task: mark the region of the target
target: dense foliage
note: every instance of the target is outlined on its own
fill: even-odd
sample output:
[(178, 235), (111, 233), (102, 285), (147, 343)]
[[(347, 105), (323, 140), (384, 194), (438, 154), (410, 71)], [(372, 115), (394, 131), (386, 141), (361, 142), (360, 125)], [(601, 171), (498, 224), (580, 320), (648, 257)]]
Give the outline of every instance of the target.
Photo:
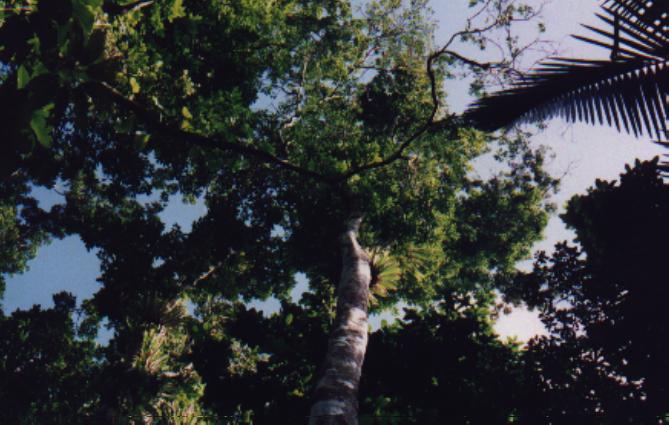
[(532, 415), (550, 415), (563, 423), (573, 423), (574, 412), (596, 423), (655, 423), (669, 412), (667, 348), (666, 343), (668, 327), (663, 301), (667, 292), (662, 251), (658, 242), (666, 238), (669, 191), (658, 172), (656, 160), (638, 163), (621, 176), (620, 183), (597, 181), (587, 194), (572, 198), (563, 217), (566, 224), (576, 232), (578, 246), (560, 242), (551, 256), (539, 252), (532, 273), (520, 277), (513, 287), (516, 294), (538, 309), (550, 335), (533, 340), (526, 353), (527, 367), (531, 369), (538, 389), (530, 403)]
[[(489, 424), (522, 417), (528, 395), (544, 394), (532, 358), (549, 357), (551, 339), (534, 341), (525, 353), (517, 343), (501, 343), (492, 332), (497, 286), (511, 294), (509, 285), (498, 285), (540, 237), (550, 209), (545, 196), (557, 183), (543, 171), (543, 152), (530, 150), (525, 133), (496, 139), (466, 127), (444, 104), (443, 82), (462, 61), (446, 49), (436, 49), (426, 1), (379, 0), (362, 5), (344, 0), (143, 1), (127, 3), (92, 0), (6, 1), (0, 20), (0, 100), (13, 107), (0, 117), (4, 140), (0, 148), (0, 273), (19, 273), (47, 240), (76, 234), (102, 261), (97, 293), (78, 304), (69, 293), (54, 296), (54, 306), (4, 314), (0, 318), (0, 382), (10, 384), (0, 389), (1, 423), (218, 423), (235, 420), (247, 423), (306, 422), (310, 393), (323, 358), (333, 318), (340, 262), (338, 247), (342, 224), (352, 210), (365, 215), (360, 240), (372, 260), (371, 311), (406, 310), (403, 320), (382, 325), (372, 336), (362, 379), (360, 413), (366, 423), (441, 423), (445, 420)], [(207, 212), (188, 229), (164, 224), (160, 212), (177, 199), (204, 204)], [(495, 11), (489, 28), (502, 29), (533, 15), (532, 9), (502, 1), (469, 3)], [(471, 160), (495, 149), (496, 172), (483, 180), (471, 173)], [(38, 187), (62, 191), (61, 203), (41, 209), (32, 191)], [(270, 297), (280, 300), (280, 310), (265, 315), (247, 305), (250, 300)], [(547, 306), (523, 284), (512, 288), (533, 306)], [(108, 344), (95, 340), (102, 322), (114, 333)], [(475, 28), (468, 27), (463, 40), (484, 44)], [(614, 371), (637, 382), (646, 371)], [(297, 298), (290, 297), (299, 277), (306, 288)], [(649, 404), (664, 393), (647, 385)], [(479, 74), (491, 69), (464, 61)]]

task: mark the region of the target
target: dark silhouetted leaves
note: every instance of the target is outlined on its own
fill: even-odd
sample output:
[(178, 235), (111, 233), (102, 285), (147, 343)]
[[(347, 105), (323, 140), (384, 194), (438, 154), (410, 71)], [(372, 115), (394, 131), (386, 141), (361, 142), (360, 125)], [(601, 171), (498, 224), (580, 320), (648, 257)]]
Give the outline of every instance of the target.
[(598, 16), (611, 28), (607, 30), (587, 27), (602, 38), (575, 37), (585, 42), (611, 50), (612, 59), (608, 61), (566, 58), (555, 58), (541, 64), (537, 69), (518, 79), (511, 88), (480, 99), (464, 115), (477, 127), (486, 130), (495, 130), (519, 122), (536, 122), (559, 116), (569, 122), (582, 122), (611, 126), (637, 136), (646, 134), (659, 140), (667, 139), (667, 108), (665, 100), (669, 90), (669, 69), (666, 62), (669, 52), (669, 33), (667, 23), (668, 6), (660, 1), (649, 2), (633, 0), (611, 0), (602, 5), (604, 14)]

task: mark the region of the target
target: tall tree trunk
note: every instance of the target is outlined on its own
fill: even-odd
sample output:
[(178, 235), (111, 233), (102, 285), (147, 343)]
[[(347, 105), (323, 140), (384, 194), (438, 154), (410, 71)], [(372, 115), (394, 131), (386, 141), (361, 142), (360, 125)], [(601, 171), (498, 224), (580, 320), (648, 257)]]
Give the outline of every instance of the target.
[(363, 217), (357, 216), (349, 219), (341, 239), (342, 269), (340, 282), (337, 291), (337, 309), (333, 328), (330, 335), (322, 374), (315, 387), (309, 421), (309, 425), (358, 425), (358, 392), (361, 370), (367, 346), (368, 336), (368, 320), (367, 316), (369, 287), (371, 276), (369, 258), (357, 242), (357, 235)]

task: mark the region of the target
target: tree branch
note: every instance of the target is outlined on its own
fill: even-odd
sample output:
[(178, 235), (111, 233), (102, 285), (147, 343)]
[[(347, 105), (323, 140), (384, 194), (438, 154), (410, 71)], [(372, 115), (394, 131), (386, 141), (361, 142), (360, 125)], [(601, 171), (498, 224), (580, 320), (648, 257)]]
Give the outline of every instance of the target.
[(432, 53), (428, 58), (426, 66), (427, 73), (430, 80), (432, 104), (433, 104), (431, 112), (427, 121), (405, 140), (400, 145), (393, 153), (384, 159), (353, 168), (341, 175), (340, 180), (346, 180), (355, 175), (374, 169), (386, 166), (403, 157), (404, 151), (416, 140), (428, 131), (432, 126), (439, 109), (439, 102), (436, 84), (436, 77), (432, 67), (434, 62), (444, 53), (444, 49)]
[(466, 57), (454, 51), (442, 49), (440, 53), (448, 55), (470, 66), (484, 70), (487, 70), (493, 67), (499, 66), (502, 64), (498, 62), (480, 62)]
[(103, 3), (102, 7), (104, 12), (113, 15), (120, 15), (137, 9), (141, 9), (153, 5), (154, 0), (138, 0), (125, 5), (121, 5), (111, 2), (107, 1)]
[[(405, 152), (411, 144), (429, 131), (433, 126), (440, 107), (436, 76), (433, 68), (434, 62), (442, 56), (447, 55), (465, 64), (483, 71), (504, 67), (509, 62), (480, 62), (462, 55), (449, 48), (457, 39), (464, 36), (481, 35), (516, 21), (525, 21), (537, 16), (536, 12), (526, 17), (509, 16), (501, 13), (492, 20), (479, 27), (472, 27), (473, 20), (491, 7), (492, 1), (487, 0), (481, 9), (468, 19), (466, 28), (451, 35), (441, 49), (433, 52), (427, 58), (426, 71), (430, 81), (430, 94), (432, 101), (432, 109), (425, 122), (396, 147), (393, 152), (383, 159), (351, 168), (346, 172), (334, 174), (325, 174), (299, 166), (263, 150), (251, 146), (190, 132), (164, 122), (152, 112), (104, 82), (90, 82), (83, 85), (91, 91), (111, 99), (117, 104), (135, 113), (151, 130), (170, 138), (182, 139), (201, 147), (233, 152), (252, 159), (328, 184), (339, 184), (356, 175), (388, 165), (405, 157)], [(350, 72), (366, 67), (364, 62), (377, 47), (373, 45), (359, 62), (352, 65)], [(136, 6), (150, 4), (153, 0), (143, 1), (139, 0), (127, 6)], [(297, 93), (298, 109), (300, 99)], [(334, 93), (339, 88), (335, 86)]]
[(495, 68), (504, 68), (508, 63), (503, 59), (496, 62), (479, 62), (464, 56), (450, 49), (451, 45), (460, 37), (484, 34), (514, 22), (529, 21), (540, 14), (536, 11), (524, 17), (506, 15), (500, 11), (494, 19), (479, 27), (472, 27), (473, 21), (491, 7), (493, 0), (487, 0), (482, 7), (474, 15), (467, 19), (466, 28), (451, 35), (441, 49), (434, 52), (428, 56), (426, 70), (430, 80), (432, 104), (432, 111), (424, 124), (399, 145), (397, 149), (384, 159), (353, 168), (342, 175), (339, 179), (346, 180), (355, 175), (388, 165), (395, 161), (403, 158), (405, 152), (413, 142), (430, 130), (434, 124), (440, 107), (433, 64), (441, 56), (448, 55), (472, 67), (485, 71)]
[(322, 182), (331, 183), (339, 179), (335, 176), (331, 176), (301, 167), (267, 152), (253, 147), (190, 132), (164, 122), (152, 112), (104, 82), (93, 81), (83, 84), (82, 88), (90, 94), (96, 94), (111, 99), (114, 103), (131, 111), (142, 120), (147, 127), (156, 132), (170, 138), (186, 140), (195, 145), (206, 148), (234, 152), (248, 158), (256, 159), (261, 162), (311, 178)]

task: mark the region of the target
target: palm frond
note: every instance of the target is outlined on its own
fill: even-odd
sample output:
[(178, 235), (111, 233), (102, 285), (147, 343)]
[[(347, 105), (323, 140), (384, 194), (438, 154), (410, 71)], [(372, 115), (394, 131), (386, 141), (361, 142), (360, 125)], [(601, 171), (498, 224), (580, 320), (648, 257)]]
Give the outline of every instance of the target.
[(624, 19), (637, 21), (639, 26), (648, 32), (664, 34), (665, 38), (669, 33), (666, 27), (667, 15), (667, 5), (665, 0), (606, 0), (603, 5), (604, 8), (612, 13), (617, 15)]
[(465, 112), (465, 117), (477, 127), (483, 130), (491, 131), (517, 123), (542, 121), (554, 117), (561, 117), (570, 122), (584, 122), (592, 124), (608, 125), (638, 136), (645, 133), (660, 140), (666, 140), (668, 109), (666, 101), (669, 88), (669, 3), (660, 1), (608, 0), (602, 7), (604, 13), (597, 15), (610, 29), (601, 29), (590, 26), (584, 26), (596, 34), (598, 38), (575, 36), (578, 40), (611, 50), (611, 60), (589, 60), (569, 58), (554, 58), (541, 64), (537, 69), (515, 82), (511, 88), (481, 99)]
[(423, 285), (425, 280), (430, 277), (432, 272), (431, 268), (434, 264), (434, 258), (440, 256), (439, 247), (433, 246), (415, 245), (411, 244), (393, 252), (388, 248), (373, 247), (368, 250), (372, 275), (369, 297), (371, 305), (376, 306), (384, 299), (392, 295), (401, 287), (406, 285), (415, 287)]
[(389, 293), (396, 290), (402, 273), (398, 260), (387, 250), (376, 248), (369, 249), (370, 259), (370, 263), (372, 274), (372, 280), (370, 284), (369, 300), (372, 305), (378, 304), (378, 298), (383, 298), (387, 297)]

